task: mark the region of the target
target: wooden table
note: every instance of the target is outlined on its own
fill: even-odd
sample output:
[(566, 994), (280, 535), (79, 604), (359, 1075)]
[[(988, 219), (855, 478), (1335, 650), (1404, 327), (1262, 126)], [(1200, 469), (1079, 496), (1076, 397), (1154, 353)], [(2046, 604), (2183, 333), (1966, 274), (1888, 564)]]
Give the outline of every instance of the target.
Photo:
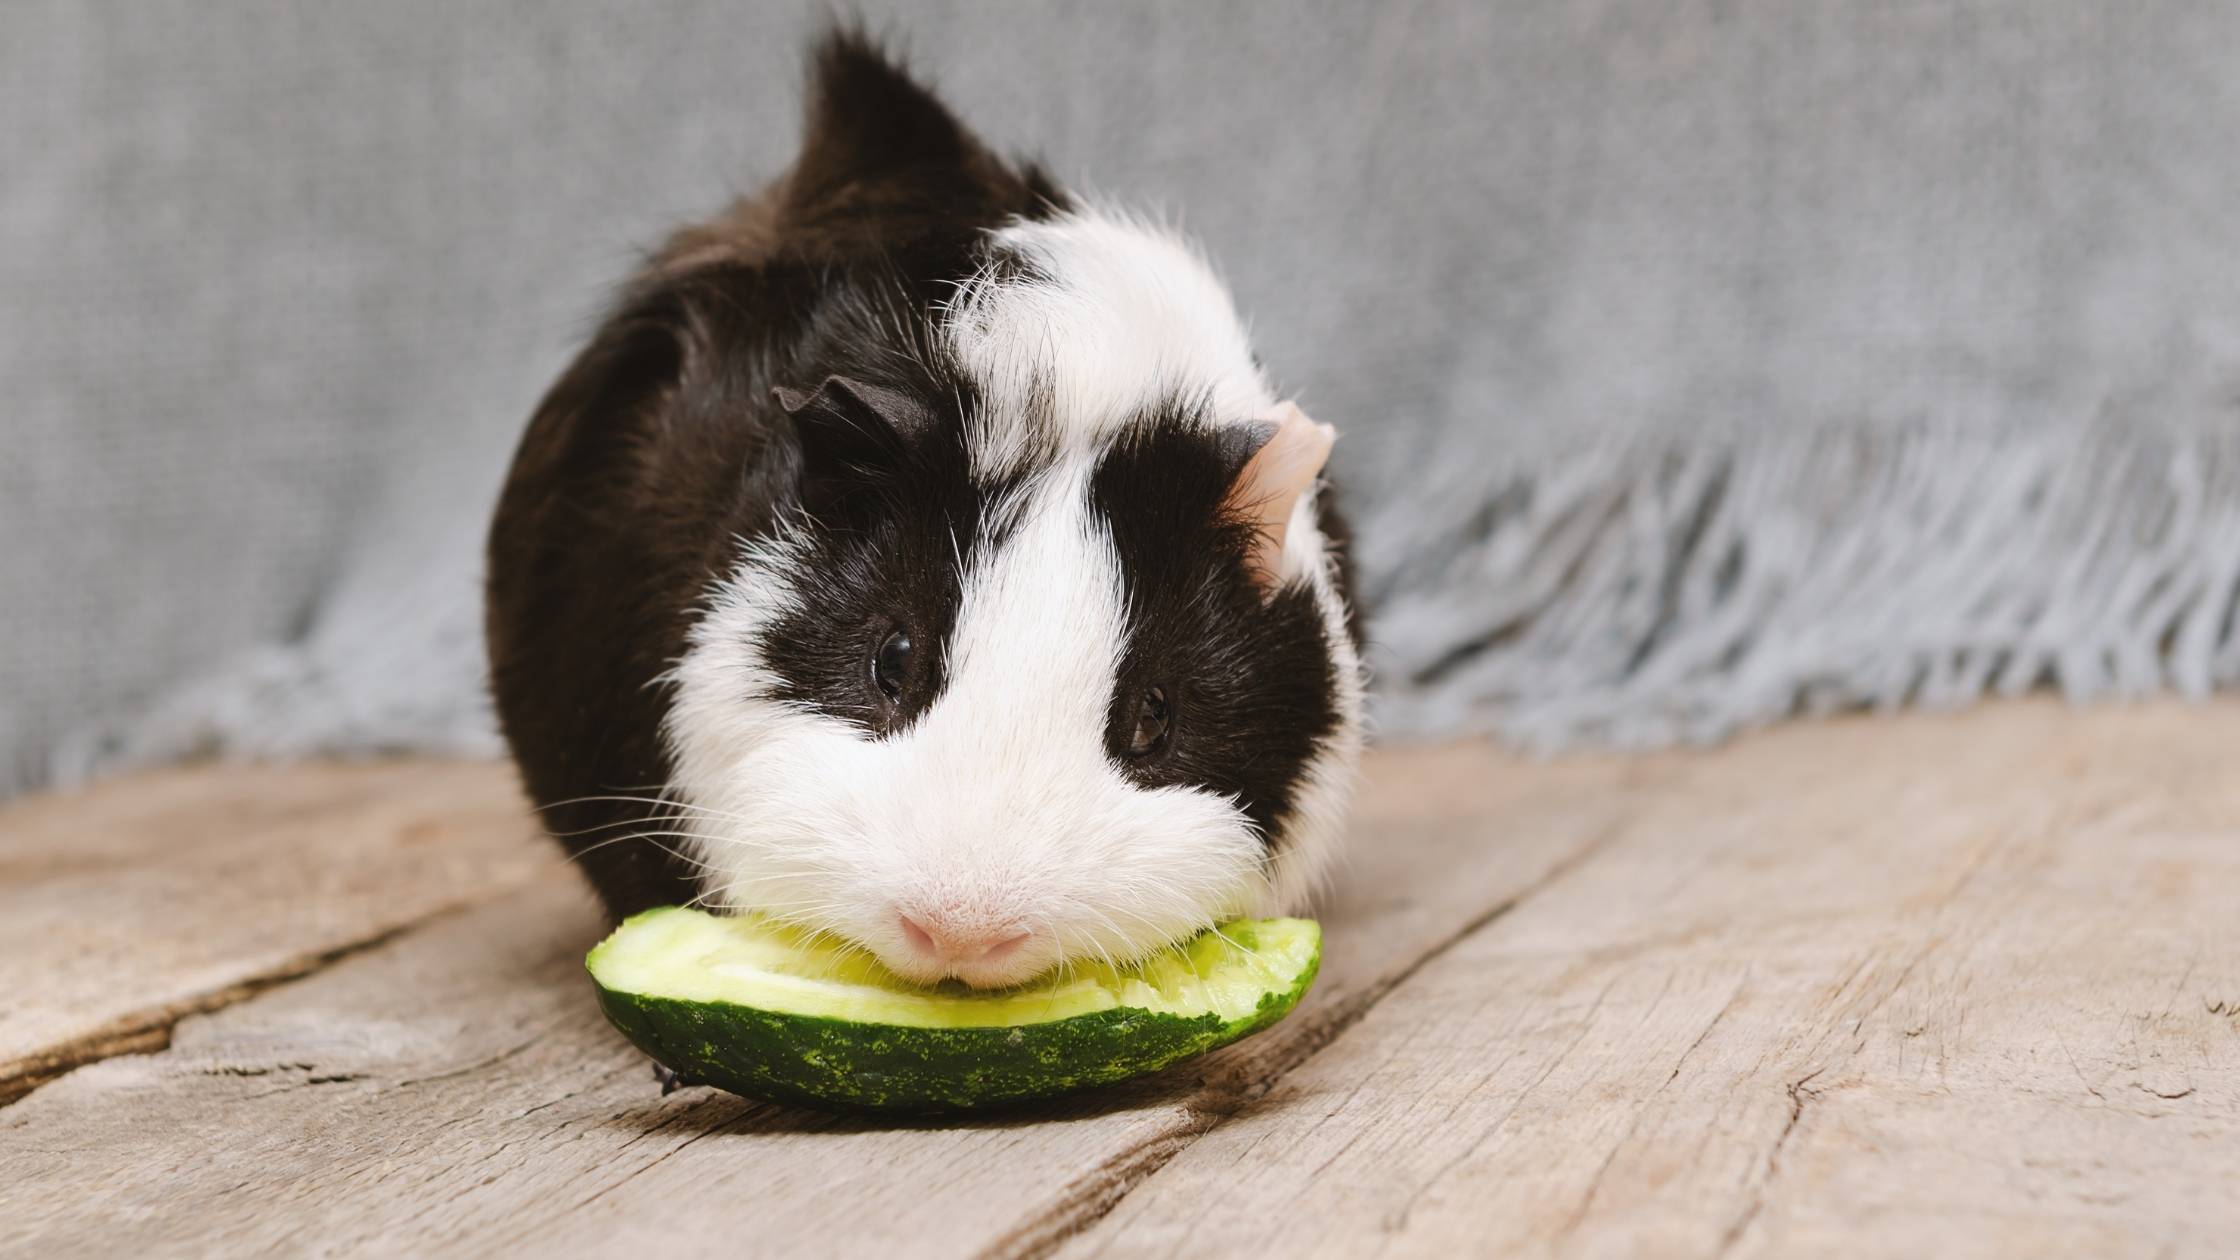
[(0, 1254), (1042, 1255), (2240, 1255), (2240, 703), (2073, 711), (2030, 701), (1950, 715), (1792, 725), (1716, 751), (1533, 762), (1478, 744), (1375, 754), (1348, 876), (1328, 907), (1324, 978), (1296, 1016), (1267, 1034), (1133, 1087), (976, 1124), (880, 1124), (758, 1104), (699, 1088), (661, 1097), (643, 1060), (597, 1016), (579, 962), (602, 928), (586, 892), (537, 839), (505, 768), (435, 763), (177, 771), (19, 803), (0, 813), (0, 1099)]

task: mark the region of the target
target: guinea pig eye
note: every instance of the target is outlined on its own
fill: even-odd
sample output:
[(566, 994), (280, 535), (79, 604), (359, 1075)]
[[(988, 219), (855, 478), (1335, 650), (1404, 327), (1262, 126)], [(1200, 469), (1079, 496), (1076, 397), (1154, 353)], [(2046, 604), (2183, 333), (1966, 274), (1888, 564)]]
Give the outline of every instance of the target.
[(1172, 711), (1165, 692), (1162, 687), (1152, 686), (1146, 689), (1138, 701), (1134, 726), (1129, 745), (1129, 755), (1141, 758), (1156, 751), (1165, 744), (1170, 724)]
[(870, 672), (873, 683), (889, 701), (899, 700), (908, 677), (913, 644), (907, 631), (898, 627), (889, 633), (877, 645), (870, 659)]

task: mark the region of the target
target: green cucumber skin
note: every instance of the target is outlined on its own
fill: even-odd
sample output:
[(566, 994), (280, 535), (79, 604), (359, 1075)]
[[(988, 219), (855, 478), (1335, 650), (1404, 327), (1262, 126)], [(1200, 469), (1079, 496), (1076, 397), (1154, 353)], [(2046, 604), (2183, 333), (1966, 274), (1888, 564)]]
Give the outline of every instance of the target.
[(1037, 1025), (972, 1028), (933, 1028), (855, 1024), (826, 1018), (783, 1014), (722, 1002), (692, 1002), (598, 988), (599, 1004), (610, 1021), (636, 1046), (685, 1078), (749, 1097), (827, 1110), (898, 1114), (940, 1114), (1064, 1095), (1146, 1074), (1249, 1035), (1281, 1019), (1293, 1009), (1319, 973), (1319, 956), (1288, 992), (1266, 994), (1252, 1014), (1226, 1024), (1215, 1014), (1187, 1018), (1122, 1007)]

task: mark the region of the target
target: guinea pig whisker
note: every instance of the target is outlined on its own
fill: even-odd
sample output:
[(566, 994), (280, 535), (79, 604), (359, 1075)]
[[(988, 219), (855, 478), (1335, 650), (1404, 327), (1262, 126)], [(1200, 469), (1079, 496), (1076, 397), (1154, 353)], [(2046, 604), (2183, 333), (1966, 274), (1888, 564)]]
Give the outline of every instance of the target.
[(800, 914), (820, 915), (844, 909), (848, 903), (837, 898), (811, 898), (788, 901), (773, 901), (759, 897), (750, 897), (751, 908), (759, 912), (782, 918)]
[(753, 822), (749, 817), (670, 798), (607, 794), (584, 796), (553, 802), (538, 809), (540, 813), (566, 806), (597, 803), (618, 803), (647, 805), (663, 809), (683, 810), (738, 822)]
[(618, 803), (641, 804), (668, 807), (675, 803), (665, 797), (630, 794), (594, 794), (574, 797), (551, 802), (537, 807), (539, 813), (576, 805), (595, 803)]
[(699, 833), (694, 831), (666, 830), (641, 830), (622, 835), (608, 837), (586, 847), (578, 852), (591, 852), (609, 845), (644, 838), (663, 838), (694, 839), (699, 838)]
[(1102, 913), (1117, 934), (1126, 935), (1119, 932), (1119, 925), (1111, 923), (1110, 915), (1116, 913), (1127, 917), (1155, 934), (1162, 934), (1161, 926), (1155, 921), (1140, 913), (1117, 907), (1107, 907)]
[(718, 887), (712, 887), (689, 899), (682, 905), (688, 909), (699, 907), (706, 902), (711, 908), (722, 909), (729, 909), (724, 906), (716, 906), (709, 900), (723, 891)]
[(861, 943), (818, 924), (804, 923), (789, 917), (786, 921), (807, 931), (812, 942), (829, 945), (837, 949), (842, 960), (850, 960), (859, 954), (883, 966), (875, 953)]
[(1255, 951), (1242, 945), (1222, 931), (1218, 925), (1214, 925), (1209, 929), (1231, 948), (1257, 961), (1263, 961), (1262, 956)]
[(690, 856), (662, 843), (657, 837), (692, 838), (694, 833), (678, 832), (642, 832), (629, 835), (609, 838), (577, 851), (575, 855), (578, 859), (585, 855), (613, 844), (637, 840), (646, 840), (676, 859), (703, 871), (713, 871), (717, 869), (710, 864)]
[[(1087, 948), (1084, 952), (1092, 954), (1108, 969), (1117, 970), (1117, 964), (1109, 948), (1095, 933), (1084, 933), (1082, 939)], [(1103, 909), (1092, 909), (1091, 913), (1117, 936), (1118, 927)]]
[(587, 835), (597, 832), (622, 827), (654, 823), (671, 824), (695, 821), (690, 815), (652, 815), (648, 816), (622, 818), (584, 828), (569, 831), (549, 833), (556, 838), (570, 838)]
[(711, 844), (743, 849), (754, 849), (766, 852), (783, 854), (800, 852), (804, 846), (797, 844), (790, 845), (776, 838), (760, 834), (748, 835), (712, 832), (698, 833), (703, 840)]

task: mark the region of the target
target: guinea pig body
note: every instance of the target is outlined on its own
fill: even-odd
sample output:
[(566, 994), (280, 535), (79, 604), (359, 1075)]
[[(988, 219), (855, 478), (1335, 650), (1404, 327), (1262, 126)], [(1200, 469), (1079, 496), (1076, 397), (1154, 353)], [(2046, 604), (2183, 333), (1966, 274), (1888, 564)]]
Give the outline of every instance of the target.
[(490, 534), (487, 624), (496, 708), (529, 792), (615, 914), (672, 902), (768, 912), (855, 940), (909, 979), (1011, 984), (1070, 958), (1130, 958), (1229, 916), (1296, 910), (1331, 867), (1360, 747), (1362, 681), (1339, 525), (1320, 473), (1331, 435), (1271, 391), (1226, 292), (1197, 253), (1161, 228), (1075, 202), (1038, 169), (998, 161), (933, 98), (858, 38), (835, 36), (818, 51), (802, 156), (770, 190), (669, 241), (539, 407), (518, 452)]

